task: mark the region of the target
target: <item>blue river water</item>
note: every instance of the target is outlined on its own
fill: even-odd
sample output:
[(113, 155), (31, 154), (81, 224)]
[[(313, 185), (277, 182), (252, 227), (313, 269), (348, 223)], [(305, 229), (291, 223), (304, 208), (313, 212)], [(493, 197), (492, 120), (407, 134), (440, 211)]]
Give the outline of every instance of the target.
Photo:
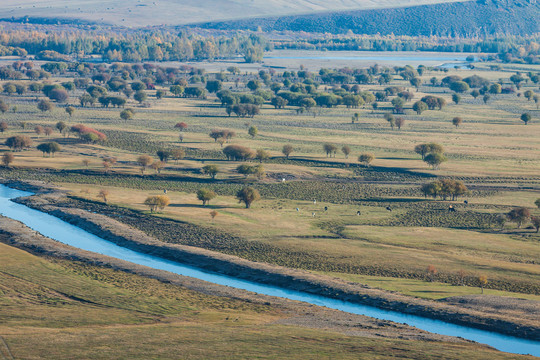
[(264, 284), (256, 283), (205, 271), (178, 263), (127, 249), (100, 238), (53, 216), (10, 201), (14, 198), (32, 195), (31, 193), (13, 189), (0, 184), (0, 214), (19, 221), (42, 234), (65, 244), (85, 250), (109, 256), (145, 266), (199, 279), (213, 283), (250, 291), (257, 293), (300, 301), (343, 311), (406, 324), (434, 333), (460, 337), (489, 345), (501, 351), (520, 354), (528, 354), (540, 357), (540, 339), (536, 341), (517, 338), (496, 333), (467, 327), (421, 317), (338, 300)]

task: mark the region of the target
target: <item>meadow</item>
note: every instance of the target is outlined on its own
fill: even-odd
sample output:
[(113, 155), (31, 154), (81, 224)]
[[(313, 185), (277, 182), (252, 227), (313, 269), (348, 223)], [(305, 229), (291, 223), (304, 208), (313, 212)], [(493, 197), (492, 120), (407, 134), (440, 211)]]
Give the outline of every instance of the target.
[[(538, 85), (528, 80), (512, 93), (491, 95), (487, 101), (464, 93), (457, 105), (452, 99), (453, 92), (444, 86), (431, 84), (433, 76), (439, 83), (444, 77), (476, 75), (505, 87), (514, 87), (509, 78), (517, 71), (514, 64), (494, 69), (491, 63), (477, 63), (475, 69), (448, 69), (444, 72), (428, 68), (419, 76), (422, 84), (417, 89), (396, 74), (389, 84), (379, 85), (374, 82), (360, 85), (361, 90), (376, 93), (393, 86), (408, 90), (414, 99), (405, 102), (403, 113), (393, 115), (405, 121), (400, 129), (391, 126), (383, 117), (392, 110), (394, 96), (355, 108), (317, 106), (300, 113), (294, 105), (277, 110), (267, 101), (261, 107), (261, 113), (252, 118), (228, 115), (214, 94), (198, 99), (166, 95), (159, 99), (155, 90), (145, 90), (148, 98), (142, 105), (129, 98), (126, 108), (134, 109), (133, 119), (120, 119), (121, 109), (97, 106), (81, 107), (76, 99), (84, 93), (83, 89), (70, 90), (68, 104), (75, 108), (72, 118), (65, 111), (66, 104), (60, 104), (50, 111), (39, 111), (35, 105), (40, 93), (4, 96), (12, 108), (0, 116), (9, 125), (2, 138), (25, 134), (37, 143), (56, 141), (62, 150), (48, 158), (34, 148), (15, 153), (14, 163), (0, 169), (0, 176), (9, 179), (46, 181), (70, 192), (65, 204), (107, 214), (167, 242), (197, 246), (260, 261), (327, 274), (418, 297), (437, 298), (480, 293), (478, 277), (487, 276), (486, 292), (490, 294), (535, 299), (540, 295), (538, 265), (540, 236), (528, 221), (521, 229), (509, 221), (501, 224), (497, 221), (515, 207), (526, 207), (534, 216), (539, 214), (534, 202), (540, 197), (540, 151), (537, 103), (523, 95), (528, 90), (538, 94)], [(236, 169), (243, 161), (228, 161), (221, 150), (230, 144), (268, 151), (269, 157), (261, 162), (266, 174), (262, 179), (239, 174)], [(73, 134), (36, 135), (34, 129), (37, 125), (55, 127), (58, 121), (89, 126), (107, 135), (107, 142), (84, 143)], [(420, 186), (437, 179), (452, 179), (464, 182), (469, 191), (456, 201), (425, 198)], [(149, 168), (142, 171), (136, 159), (145, 153), (155, 159), (159, 150), (184, 149), (185, 157), (176, 161), (169, 159), (159, 173)], [(435, 171), (413, 150), (416, 145), (429, 142), (442, 144), (447, 160)], [(240, 93), (250, 92), (246, 83), (259, 77), (257, 73), (227, 74), (221, 88)], [(439, 96), (448, 103), (440, 110), (428, 110), (419, 115), (410, 107), (423, 96)], [(263, 198), (247, 210), (234, 196), (246, 185), (257, 189)], [(171, 204), (155, 214), (143, 203), (148, 196), (163, 194), (166, 189)], [(237, 135), (223, 144), (208, 137), (213, 129), (231, 129)], [(203, 187), (215, 191), (217, 197), (204, 207), (195, 194)], [(80, 76), (69, 72), (51, 77), (50, 83), (62, 83)], [(219, 166), (215, 180), (200, 171), (206, 164)], [(358, 155), (371, 152), (375, 158), (368, 167), (358, 162)], [(335, 144), (336, 154), (328, 157), (323, 150), (324, 144)], [(536, 65), (521, 65), (522, 74), (539, 72)], [(317, 90), (332, 92), (340, 85), (322, 83)], [(281, 152), (286, 143), (294, 148), (288, 160)], [(532, 120), (526, 125), (519, 119), (522, 113), (532, 113)], [(108, 191), (106, 202), (97, 196), (102, 189)], [(451, 123), (456, 116), (464, 120), (458, 128)], [(188, 126), (183, 132), (174, 127), (182, 121)], [(104, 168), (104, 162), (113, 156), (117, 161)], [(255, 137), (247, 133), (251, 126), (258, 128)], [(340, 151), (345, 145), (351, 149), (348, 157)], [(170, 90), (167, 85), (158, 85), (156, 90)], [(312, 69), (313, 79), (319, 81), (316, 69)], [(273, 81), (284, 80), (278, 72)], [(359, 121), (350, 121), (356, 112)], [(218, 74), (207, 73), (210, 80)], [(254, 159), (248, 165), (259, 165)]]

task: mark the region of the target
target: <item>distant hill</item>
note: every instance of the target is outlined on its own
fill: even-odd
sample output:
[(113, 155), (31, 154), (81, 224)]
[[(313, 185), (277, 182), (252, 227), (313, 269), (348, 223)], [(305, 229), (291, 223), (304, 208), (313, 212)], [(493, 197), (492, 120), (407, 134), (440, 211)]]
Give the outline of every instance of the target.
[(355, 34), (408, 35), (414, 36), (419, 35), (457, 35), (461, 36), (502, 34), (509, 35), (526, 35), (540, 32), (540, 0), (479, 0), (466, 2), (444, 3), (388, 9), (383, 9), (322, 13), (299, 16), (272, 17), (209, 23), (198, 25), (205, 28), (224, 29), (248, 29), (255, 30), (260, 26), (263, 31), (284, 30), (340, 34), (352, 30)]
[(328, 11), (387, 8), (446, 2), (465, 1), (469, 0), (53, 0), (0, 0), (0, 19), (20, 21), (18, 20), (29, 18), (31, 22), (44, 23), (60, 23), (84, 21), (94, 23), (101, 23), (131, 27), (139, 27), (159, 25), (181, 25), (200, 22), (218, 21), (256, 17), (279, 16), (305, 14)]

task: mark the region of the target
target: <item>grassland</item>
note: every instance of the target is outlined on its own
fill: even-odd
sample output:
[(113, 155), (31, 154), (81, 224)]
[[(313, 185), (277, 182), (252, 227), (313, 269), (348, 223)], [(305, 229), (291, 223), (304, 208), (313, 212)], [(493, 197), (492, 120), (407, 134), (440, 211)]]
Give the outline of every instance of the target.
[(463, 359), (473, 356), (480, 359), (510, 359), (527, 358), (505, 354), (472, 344), (460, 343), (443, 343), (382, 339), (344, 335), (333, 330), (313, 329), (290, 325), (281, 325), (279, 321), (291, 315), (270, 306), (202, 294), (182, 287), (135, 275), (66, 260), (42, 258), (0, 243), (0, 289), (1, 293), (0, 334), (5, 342), (0, 349), (0, 353), (6, 357), (30, 359), (49, 358), (60, 359), (77, 358), (125, 358), (142, 359), (151, 357), (168, 358), (205, 359), (215, 357), (224, 358), (280, 358), (292, 353), (298, 359), (327, 358), (357, 359), (359, 353), (369, 353), (371, 358), (405, 357), (415, 359), (427, 359), (433, 356), (443, 359)]
[[(16, 153), (12, 166), (0, 168), (0, 178), (43, 181), (65, 190), (69, 197), (58, 200), (58, 206), (79, 208), (105, 215), (143, 231), (166, 243), (190, 245), (255, 261), (305, 270), (419, 298), (443, 301), (453, 297), (471, 297), (481, 294), (479, 276), (486, 275), (485, 296), (520, 298), (540, 301), (539, 234), (527, 223), (520, 229), (514, 223), (498, 224), (497, 219), (518, 205), (527, 207), (533, 215), (540, 215), (533, 202), (540, 197), (540, 151), (538, 111), (535, 103), (515, 94), (496, 94), (486, 103), (465, 93), (459, 104), (453, 104), (449, 89), (430, 85), (431, 77), (478, 75), (509, 87), (515, 64), (491, 71), (488, 64), (479, 64), (475, 70), (452, 70), (443, 74), (428, 69), (422, 76), (423, 84), (417, 91), (398, 76), (388, 85), (361, 85), (362, 89), (377, 92), (390, 85), (410, 89), (415, 98), (405, 105), (403, 129), (392, 129), (382, 116), (391, 109), (391, 101), (380, 101), (377, 110), (367, 105), (358, 109), (318, 108), (298, 115), (294, 106), (278, 109), (265, 102), (256, 118), (228, 117), (213, 94), (206, 99), (175, 98), (169, 95), (157, 100), (155, 90), (147, 90), (149, 106), (141, 106), (130, 99), (127, 106), (136, 109), (133, 120), (120, 120), (120, 109), (77, 106), (80, 90), (71, 91), (69, 103), (75, 107), (73, 118), (66, 115), (63, 104), (46, 113), (36, 109), (36, 93), (3, 97), (13, 108), (0, 116), (10, 128), (0, 135), (0, 144), (9, 136), (25, 134), (38, 143), (55, 140), (63, 149), (53, 157), (45, 157), (34, 148)], [(369, 350), (372, 358), (390, 356), (381, 349), (391, 347), (396, 357), (429, 358), (443, 352), (436, 345), (393, 340), (380, 341), (276, 324), (285, 317), (277, 309), (202, 295), (131, 275), (58, 260), (42, 259), (2, 246), (11, 261), (0, 261), (6, 275), (2, 289), (14, 288), (6, 298), (6, 325), (0, 325), (0, 332), (12, 349), (20, 349), (20, 357), (31, 358), (50, 352), (68, 359), (72, 342), (81, 342), (85, 357), (145, 357), (154, 353), (166, 359), (180, 353), (184, 358), (206, 358), (222, 354), (251, 358), (280, 357), (282, 343), (289, 342), (297, 358), (326, 357), (339, 346), (342, 359)], [(270, 158), (262, 162), (267, 176), (260, 180), (240, 175), (234, 169), (243, 162), (227, 161), (219, 143), (207, 136), (214, 129), (230, 129), (237, 133), (228, 143), (269, 151)], [(33, 129), (38, 125), (54, 127), (59, 120), (71, 125), (81, 123), (106, 133), (109, 141), (90, 145), (71, 135), (37, 136)], [(443, 178), (462, 180), (470, 191), (457, 201), (427, 199), (420, 193), (421, 184)], [(136, 162), (138, 155), (147, 154), (155, 158), (157, 150), (183, 148), (187, 156), (177, 161), (169, 160), (160, 174), (148, 168), (143, 174)], [(413, 150), (416, 144), (434, 141), (444, 146), (448, 159), (439, 170), (430, 169)], [(419, 116), (411, 110), (412, 103), (426, 95), (442, 96), (449, 104), (440, 111), (427, 111)], [(244, 185), (258, 189), (263, 198), (247, 210), (234, 196)], [(144, 202), (149, 195), (163, 195), (165, 189), (171, 202), (164, 210), (152, 214)], [(470, 349), (458, 344), (444, 348), (447, 358), (466, 358)], [(214, 190), (218, 196), (204, 207), (195, 194), (202, 187)], [(222, 86), (248, 92), (243, 83), (257, 75), (243, 74), (237, 89), (231, 77)], [(220, 170), (215, 180), (201, 173), (202, 166), (216, 163)], [(368, 168), (358, 163), (358, 154), (372, 152), (376, 158)], [(328, 158), (322, 150), (325, 143), (337, 145), (338, 153)], [(30, 334), (39, 339), (35, 353), (23, 341)], [(188, 124), (181, 141), (174, 125), (182, 121)], [(103, 166), (104, 158), (114, 156), (118, 160), (108, 171)], [(281, 152), (284, 143), (295, 147), (289, 160)], [(531, 113), (534, 119), (525, 126), (518, 117), (525, 112)], [(465, 120), (458, 129), (450, 122), (457, 115)], [(347, 144), (353, 150), (348, 158), (338, 151)], [(531, 81), (518, 91), (539, 91)], [(521, 65), (521, 71), (539, 72), (538, 66)], [(108, 190), (107, 204), (97, 196), (101, 189)], [(254, 124), (259, 134), (251, 138), (246, 130)], [(69, 75), (52, 78), (56, 84), (73, 78)], [(238, 323), (226, 322), (225, 317), (244, 319)], [(204, 330), (208, 335), (204, 342), (196, 337)], [(352, 114), (359, 113), (359, 123), (351, 123)], [(143, 336), (149, 340), (144, 346), (136, 343)], [(52, 310), (39, 316), (44, 306)], [(450, 204), (458, 211), (448, 211)], [(34, 261), (34, 267), (23, 264)]]
[[(77, 107), (72, 119), (60, 108), (42, 114), (35, 107), (33, 95), (10, 96), (9, 101), (18, 108), (3, 115), (10, 128), (2, 137), (20, 134), (32, 136), (36, 142), (57, 140), (64, 149), (53, 158), (45, 158), (35, 150), (16, 153), (14, 168), (0, 170), (4, 178), (42, 180), (60, 185), (75, 197), (96, 201), (97, 191), (106, 186), (110, 193), (108, 202), (120, 208), (103, 206), (98, 203), (78, 202), (77, 206), (106, 213), (168, 242), (193, 245), (270, 263), (363, 278), (371, 276), (419, 281), (426, 287), (443, 285), (448, 295), (479, 292), (476, 288), (478, 275), (485, 274), (490, 278), (487, 287), (517, 297), (527, 294), (538, 295), (538, 235), (531, 229), (520, 230), (508, 223), (502, 232), (494, 223), (497, 216), (516, 206), (532, 207), (539, 194), (540, 172), (540, 147), (536, 133), (539, 125), (536, 116), (527, 127), (518, 119), (522, 112), (536, 113), (534, 102), (513, 94), (493, 96), (487, 105), (465, 94), (459, 105), (451, 103), (451, 91), (429, 85), (429, 78), (442, 75), (428, 70), (422, 77), (424, 83), (414, 95), (416, 100), (428, 94), (444, 97), (449, 104), (440, 111), (427, 111), (419, 117), (409, 109), (412, 102), (406, 104), (405, 125), (401, 130), (392, 130), (381, 116), (390, 108), (390, 102), (379, 102), (379, 109), (317, 109), (312, 113), (297, 115), (293, 108), (278, 110), (263, 104), (262, 114), (252, 119), (229, 117), (212, 96), (205, 100), (166, 97), (158, 101), (149, 90), (151, 108), (136, 107), (135, 119), (123, 122), (115, 109)], [(235, 170), (239, 163), (225, 161), (220, 145), (207, 136), (214, 128), (233, 129), (238, 134), (230, 143), (268, 150), (272, 158), (263, 163), (268, 176), (262, 181), (238, 175)], [(468, 205), (454, 203), (457, 213), (447, 212), (449, 202), (425, 200), (419, 190), (420, 185), (436, 177), (461, 179), (469, 186)], [(54, 135), (36, 137), (32, 130), (35, 125), (53, 125), (60, 120), (73, 124), (83, 123), (106, 133), (110, 139), (102, 145), (84, 144), (72, 137)], [(170, 161), (159, 175), (148, 169), (143, 176), (134, 161), (142, 153), (154, 155), (157, 150), (177, 147), (186, 149), (186, 157), (179, 161)], [(443, 144), (449, 159), (439, 170), (431, 170), (412, 150), (416, 144), (429, 141)], [(492, 81), (508, 79), (514, 68), (492, 71), (482, 63), (475, 71), (453, 70), (443, 75), (479, 75)], [(163, 193), (166, 188), (172, 204), (162, 213), (149, 215), (143, 203), (146, 196)], [(263, 199), (247, 211), (233, 197), (245, 184), (259, 189)], [(323, 143), (352, 147), (352, 156), (326, 157), (322, 150)], [(213, 189), (219, 196), (204, 208), (194, 194), (202, 187)], [(201, 174), (199, 169), (206, 164), (218, 164), (220, 171), (215, 181)], [(361, 167), (355, 160), (362, 152), (371, 152), (377, 157), (370, 168)], [(182, 120), (189, 124), (182, 143), (173, 125)], [(102, 166), (104, 156), (115, 156), (119, 160), (107, 174)], [(290, 160), (283, 159), (281, 146), (290, 142), (295, 148)], [(247, 134), (247, 125), (256, 125), (260, 133), (253, 139)], [(464, 117), (464, 124), (457, 129), (450, 123), (454, 116)], [(438, 266), (435, 280), (425, 270), (434, 263)], [(390, 85), (409, 88), (408, 82), (397, 78)], [(357, 111), (360, 116), (359, 124), (351, 124), (351, 115)], [(365, 85), (364, 89), (376, 91), (385, 86)], [(154, 216), (160, 217), (160, 227), (155, 227)], [(535, 88), (532, 84), (525, 84), (521, 91)], [(217, 210), (218, 216), (212, 220), (210, 210)], [(83, 165), (82, 159), (90, 160), (88, 168)], [(123, 208), (134, 210), (126, 217)], [(463, 281), (468, 287), (454, 286)], [(26, 130), (18, 125), (26, 121)], [(230, 81), (224, 87), (235, 87)], [(177, 220), (184, 224), (180, 231)]]

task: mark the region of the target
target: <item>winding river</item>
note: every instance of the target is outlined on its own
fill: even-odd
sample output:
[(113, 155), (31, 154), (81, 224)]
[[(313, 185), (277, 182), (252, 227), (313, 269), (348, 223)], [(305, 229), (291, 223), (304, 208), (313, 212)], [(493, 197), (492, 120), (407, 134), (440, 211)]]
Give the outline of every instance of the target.
[(540, 356), (540, 341), (527, 340), (491, 332), (448, 323), (441, 321), (376, 308), (281, 288), (274, 286), (250, 282), (222, 275), (211, 273), (170, 261), (124, 248), (96, 236), (53, 216), (10, 201), (14, 198), (32, 195), (32, 193), (13, 189), (0, 184), (0, 214), (19, 221), (42, 234), (63, 243), (74, 247), (124, 260), (141, 265), (199, 279), (217, 284), (250, 291), (257, 293), (300, 301), (343, 311), (406, 324), (434, 333), (460, 337), (489, 345), (499, 350), (512, 353)]

